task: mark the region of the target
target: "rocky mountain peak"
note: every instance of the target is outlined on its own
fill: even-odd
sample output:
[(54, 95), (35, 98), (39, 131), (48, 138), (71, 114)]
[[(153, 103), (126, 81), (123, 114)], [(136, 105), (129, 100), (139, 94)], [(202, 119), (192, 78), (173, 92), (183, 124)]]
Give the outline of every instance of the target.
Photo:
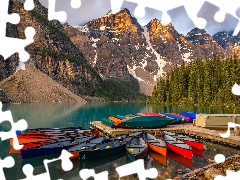
[(194, 44), (204, 45), (205, 44), (211, 44), (216, 43), (216, 42), (211, 35), (207, 33), (204, 29), (195, 28), (193, 29), (189, 32), (187, 33), (186, 38), (187, 40), (192, 42)]
[(128, 9), (124, 8), (119, 12), (115, 14), (111, 14), (113, 13), (110, 11), (104, 16), (100, 18), (96, 19), (93, 20), (88, 23), (87, 24), (88, 28), (94, 28), (95, 31), (108, 31), (114, 34), (126, 33), (138, 33), (141, 28), (136, 19), (137, 18), (132, 17), (130, 12)]
[(155, 18), (156, 19), (151, 20), (148, 24), (147, 26), (149, 29), (152, 36), (165, 35), (167, 37), (172, 36), (170, 35), (176, 33), (176, 31), (172, 25), (171, 23), (166, 25), (163, 25), (161, 22), (161, 20), (159, 20)]

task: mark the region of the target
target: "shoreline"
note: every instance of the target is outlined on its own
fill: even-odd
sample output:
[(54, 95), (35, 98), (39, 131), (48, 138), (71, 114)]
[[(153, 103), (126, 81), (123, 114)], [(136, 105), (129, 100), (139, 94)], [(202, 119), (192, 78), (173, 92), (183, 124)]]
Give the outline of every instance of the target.
[(220, 163), (214, 163), (204, 167), (196, 169), (190, 172), (174, 178), (173, 180), (193, 180), (197, 180), (214, 179), (218, 175), (226, 176), (226, 170), (234, 171), (237, 173), (240, 169), (240, 155), (236, 155), (234, 156), (233, 156), (226, 158), (224, 162)]

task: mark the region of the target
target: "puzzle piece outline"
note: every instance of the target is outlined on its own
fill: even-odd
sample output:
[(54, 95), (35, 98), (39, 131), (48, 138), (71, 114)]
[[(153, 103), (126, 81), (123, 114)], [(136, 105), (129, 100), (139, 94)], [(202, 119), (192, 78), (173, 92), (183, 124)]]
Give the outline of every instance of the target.
[[(29, 53), (25, 51), (25, 47), (29, 45), (34, 42), (33, 38), (35, 34), (36, 33), (34, 28), (32, 27), (27, 27), (24, 32), (25, 32), (26, 39), (22, 39), (6, 37), (6, 32), (7, 22), (14, 24), (18, 24), (20, 22), (20, 18), (19, 14), (15, 13), (11, 14), (8, 14), (9, 0), (1, 0), (0, 3), (0, 17), (1, 15), (0, 24), (0, 41), (5, 43), (0, 43), (0, 55), (2, 55), (4, 59), (8, 58), (12, 55), (16, 53), (20, 54), (19, 55), (19, 58), (21, 62), (26, 62), (30, 57)], [(26, 3), (24, 6), (29, 9), (33, 8), (35, 6), (32, 6), (31, 0), (26, 0), (25, 3)]]
[(48, 166), (48, 164), (56, 161), (61, 160), (62, 161), (61, 165), (63, 170), (65, 171), (69, 171), (73, 168), (73, 164), (71, 160), (70, 159), (73, 155), (69, 152), (66, 150), (62, 150), (61, 154), (58, 158), (50, 159), (52, 160), (46, 159), (43, 161), (46, 171), (47, 172), (36, 175), (33, 175), (33, 170), (34, 170), (33, 166), (29, 164), (25, 164), (22, 168), (23, 172), (26, 176), (26, 178), (20, 180), (51, 180), (50, 178), (50, 174)]
[[(201, 29), (203, 29), (206, 27), (207, 23), (206, 19), (197, 16), (198, 13), (205, 2), (208, 2), (221, 8), (214, 16), (215, 21), (220, 23), (223, 22), (227, 13), (240, 20), (240, 18), (235, 14), (239, 6), (240, 8), (240, 1), (238, 2), (233, 0), (229, 0), (232, 2), (230, 3), (225, 1), (207, 0), (208, 1), (202, 0), (197, 1), (185, 0), (181, 0), (177, 1), (173, 0), (167, 1), (167, 2), (163, 0), (148, 0), (147, 2), (143, 0), (117, 0), (119, 1), (110, 0), (111, 5), (113, 14), (119, 12), (124, 1), (126, 1), (138, 4), (138, 5), (134, 12), (135, 16), (140, 18), (143, 16), (145, 12), (145, 8), (147, 7), (161, 11), (163, 13), (162, 15), (161, 22), (164, 26), (165, 25), (171, 22), (171, 18), (169, 14), (168, 15), (168, 11), (172, 10), (181, 6), (184, 6), (188, 15), (193, 22), (195, 26)], [(235, 36), (240, 29), (240, 21), (238, 25), (235, 28), (234, 34)], [(233, 13), (231, 8), (232, 8), (236, 9)], [(223, 10), (226, 6), (227, 8), (227, 10)], [(138, 13), (141, 9), (142, 13)], [(239, 26), (239, 30), (235, 29)], [(230, 4), (233, 3), (233, 5)], [(226, 4), (227, 3), (228, 7)]]

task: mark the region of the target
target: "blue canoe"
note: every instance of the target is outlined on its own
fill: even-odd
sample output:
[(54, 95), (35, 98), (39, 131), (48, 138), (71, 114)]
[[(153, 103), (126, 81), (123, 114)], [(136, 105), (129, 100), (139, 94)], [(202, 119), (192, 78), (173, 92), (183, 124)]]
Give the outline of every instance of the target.
[(174, 119), (176, 123), (184, 123), (185, 121), (185, 119), (179, 116), (173, 115), (175, 114), (167, 113), (159, 113), (165, 115), (166, 116)]
[(76, 137), (75, 142), (71, 142), (70, 138), (66, 138), (66, 140), (59, 141), (55, 143), (51, 144), (47, 144), (47, 145), (30, 148), (25, 149), (21, 150), (20, 155), (22, 159), (25, 159), (40, 156), (48, 155), (58, 153), (62, 153), (60, 152), (64, 149), (67, 149), (74, 146), (79, 145), (77, 144), (82, 143), (94, 138), (95, 136), (86, 136), (78, 138), (77, 139)]
[(199, 113), (191, 112), (180, 112), (182, 113), (178, 113), (182, 115), (190, 118), (190, 121), (188, 122), (192, 123), (195, 118), (196, 120), (196, 114), (197, 114)]

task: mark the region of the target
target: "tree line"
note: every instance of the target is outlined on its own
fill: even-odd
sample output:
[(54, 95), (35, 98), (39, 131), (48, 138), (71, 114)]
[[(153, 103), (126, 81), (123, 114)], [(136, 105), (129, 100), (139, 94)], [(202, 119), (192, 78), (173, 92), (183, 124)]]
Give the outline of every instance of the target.
[(157, 85), (153, 89), (152, 96), (147, 98), (147, 103), (150, 104), (173, 105), (189, 105), (216, 106), (235, 107), (240, 105), (240, 97), (235, 95), (231, 93), (232, 86), (236, 83), (240, 84), (240, 62), (237, 56), (235, 54), (234, 56), (226, 59), (222, 59), (216, 56), (211, 60), (207, 58), (205, 59), (201, 59), (199, 58), (189, 63), (184, 63), (180, 66), (177, 66), (169, 72), (165, 76), (158, 79)]

